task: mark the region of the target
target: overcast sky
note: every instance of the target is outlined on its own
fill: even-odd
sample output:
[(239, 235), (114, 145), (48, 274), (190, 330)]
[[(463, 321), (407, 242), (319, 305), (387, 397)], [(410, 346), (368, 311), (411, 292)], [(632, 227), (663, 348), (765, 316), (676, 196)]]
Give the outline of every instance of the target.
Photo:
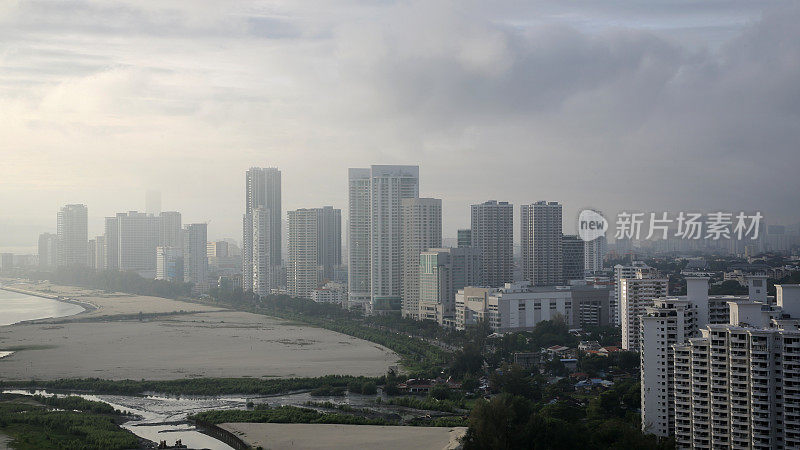
[(762, 211), (769, 222), (796, 223), (800, 218), (800, 11), (796, 2), (687, 0), (607, 1), (261, 1), (27, 1), (3, 0), (0, 11), (0, 248), (34, 247), (39, 232), (55, 231), (56, 210), (65, 203), (88, 204), (91, 236), (102, 233), (102, 218), (120, 211), (143, 210), (146, 189), (162, 190), (163, 209), (182, 211), (185, 223), (209, 221), (209, 238), (241, 237), (245, 170), (251, 166), (277, 166), (283, 171), (283, 210), (330, 205), (347, 210), (347, 168), (383, 164), (420, 164), (420, 194), (443, 199), (445, 237), (469, 223), (468, 205), (494, 198), (519, 204), (543, 200), (563, 202), (567, 223), (585, 206), (598, 208), (610, 215), (620, 210), (667, 211)]

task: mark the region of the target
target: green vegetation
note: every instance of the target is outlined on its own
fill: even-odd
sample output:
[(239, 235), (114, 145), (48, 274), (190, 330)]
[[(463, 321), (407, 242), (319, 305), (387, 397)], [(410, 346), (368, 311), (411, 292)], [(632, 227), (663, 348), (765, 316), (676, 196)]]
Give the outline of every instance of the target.
[(90, 412), (98, 414), (119, 415), (126, 414), (105, 403), (101, 402), (88, 400), (78, 396), (69, 396), (59, 397), (56, 395), (50, 396), (34, 395), (32, 398), (37, 402), (47, 406), (65, 410)]
[(469, 427), (465, 440), (465, 449), (510, 449), (521, 448), (544, 449), (579, 448), (590, 449), (618, 448), (633, 449), (674, 449), (674, 443), (669, 440), (659, 440), (656, 436), (643, 434), (640, 429), (639, 416), (634, 412), (639, 405), (639, 385), (635, 379), (620, 381), (612, 388), (589, 398), (588, 403), (580, 401), (572, 388), (571, 382), (557, 383), (542, 387), (541, 381), (528, 376), (518, 368), (506, 367), (493, 383), (502, 393), (488, 401), (482, 399), (477, 402), (469, 417)]
[(345, 387), (337, 386), (323, 385), (312, 390), (310, 393), (311, 396), (344, 396), (346, 391)]
[(360, 394), (367, 395), (377, 395), (377, 386), (375, 382), (369, 381), (362, 383), (355, 381), (348, 384), (347, 389), (350, 393)]
[(59, 391), (79, 391), (128, 395), (139, 395), (150, 392), (156, 392), (169, 395), (229, 395), (234, 394), (269, 395), (296, 391), (317, 389), (322, 387), (344, 389), (351, 381), (363, 384), (369, 382), (375, 383), (381, 380), (365, 377), (329, 375), (315, 378), (264, 379), (246, 378), (203, 378), (160, 381), (106, 380), (93, 378), (85, 379), (64, 379), (48, 381), (0, 381), (0, 388), (35, 388)]
[(455, 413), (459, 409), (464, 409), (465, 405), (463, 400), (459, 401), (445, 400), (438, 400), (432, 397), (420, 398), (419, 397), (404, 397), (392, 398), (383, 402), (384, 404), (400, 406), (422, 410), (437, 411)]
[[(10, 445), (18, 450), (49, 449), (127, 449), (139, 447), (139, 439), (131, 433), (119, 427), (115, 421), (116, 417), (112, 407), (111, 411), (96, 403), (73, 397), (47, 399), (37, 396), (33, 402), (28, 398), (3, 394), (0, 398), (0, 431), (14, 438)], [(52, 410), (48, 406), (63, 408), (68, 410)], [(41, 405), (38, 401), (45, 401), (48, 405)]]
[(140, 295), (154, 296), (168, 298), (175, 298), (188, 297), (191, 293), (192, 284), (149, 279), (144, 278), (134, 272), (121, 272), (114, 270), (106, 270), (99, 272), (87, 267), (74, 266), (60, 267), (52, 272), (34, 272), (27, 275), (31, 280), (48, 280), (56, 284), (77, 286), (114, 292), (122, 292)]
[(260, 405), (252, 410), (217, 410), (201, 412), (188, 417), (192, 420), (198, 420), (214, 424), (232, 422), (271, 423), (300, 423), (323, 424), (387, 425), (396, 424), (381, 418), (368, 418), (356, 415), (335, 413), (324, 413), (312, 409), (289, 406), (271, 407), (264, 405)]

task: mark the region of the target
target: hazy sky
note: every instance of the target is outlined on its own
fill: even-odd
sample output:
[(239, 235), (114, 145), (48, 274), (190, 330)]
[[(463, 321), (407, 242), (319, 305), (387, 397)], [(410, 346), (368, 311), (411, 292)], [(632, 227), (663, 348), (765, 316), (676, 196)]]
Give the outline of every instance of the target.
[(769, 221), (791, 223), (800, 220), (800, 7), (794, 2), (688, 0), (606, 1), (271, 1), (27, 1), (3, 0), (0, 9), (0, 247), (34, 247), (39, 232), (54, 231), (57, 207), (67, 203), (88, 204), (91, 236), (102, 233), (102, 218), (119, 211), (143, 210), (146, 189), (161, 189), (164, 210), (181, 210), (185, 222), (209, 221), (209, 238), (240, 237), (245, 170), (251, 166), (278, 166), (283, 172), (284, 209), (330, 205), (347, 210), (347, 168), (383, 164), (420, 164), (420, 195), (443, 198), (445, 237), (468, 224), (468, 205), (493, 198), (519, 204), (545, 199), (563, 202), (570, 223), (582, 206), (606, 211), (761, 210)]

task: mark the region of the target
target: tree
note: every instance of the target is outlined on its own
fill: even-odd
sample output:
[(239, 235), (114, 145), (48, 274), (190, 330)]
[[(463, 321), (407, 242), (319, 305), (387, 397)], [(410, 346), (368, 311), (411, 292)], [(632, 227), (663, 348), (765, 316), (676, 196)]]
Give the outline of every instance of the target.
[(450, 373), (456, 377), (460, 377), (466, 375), (472, 375), (479, 374), (483, 368), (484, 359), (480, 348), (474, 344), (467, 344), (462, 351), (457, 352), (450, 367)]

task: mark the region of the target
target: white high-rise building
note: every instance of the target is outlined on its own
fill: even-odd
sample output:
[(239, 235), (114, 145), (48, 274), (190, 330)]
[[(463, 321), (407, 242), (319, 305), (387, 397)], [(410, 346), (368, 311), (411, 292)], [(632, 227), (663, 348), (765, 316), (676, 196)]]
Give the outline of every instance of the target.
[(442, 199), (428, 198), (403, 198), (402, 203), (402, 286), (402, 316), (419, 319), (420, 309), (420, 253), (430, 248), (438, 248), (442, 246)]
[(483, 279), (488, 286), (500, 287), (507, 283), (513, 282), (513, 205), (506, 202), (499, 202), (492, 200), (481, 204), (471, 205), (471, 230), (472, 246), (480, 250), (482, 261)]
[(648, 273), (639, 271), (634, 278), (622, 278), (620, 282), (622, 321), (622, 348), (631, 351), (640, 351), (640, 319), (647, 307), (652, 305), (654, 299), (668, 296), (668, 278), (647, 278)]
[(327, 280), (332, 279), (335, 268), (341, 264), (341, 210), (327, 206), (323, 208), (301, 209), (288, 212), (288, 246), (287, 287), (290, 295), (303, 298), (311, 298), (312, 292)]
[(288, 212), (288, 253), (287, 276), (287, 286), (289, 294), (295, 297), (310, 298), (312, 291), (320, 286), (321, 276), (319, 263), (320, 257), (320, 243), (318, 239), (321, 225), (317, 209), (299, 209)]
[(470, 247), (459, 247), (457, 248), (430, 248), (420, 253), (419, 260), (419, 319), (436, 321), (441, 325), (453, 327), (455, 323), (455, 296), (457, 291), (468, 286), (480, 286), (482, 276), (480, 254), (477, 249)]
[(348, 307), (366, 310), (371, 298), (370, 256), (371, 236), (371, 188), (370, 169), (350, 168), (348, 172), (348, 201), (349, 209), (348, 232)]
[(520, 212), (521, 246), (524, 278), (536, 286), (550, 286), (563, 284), (562, 221), (562, 206), (557, 202), (540, 201), (529, 205), (521, 205)]
[(183, 248), (158, 246), (156, 252), (156, 279), (170, 281), (183, 281), (184, 274), (183, 261)]
[(697, 333), (702, 315), (698, 306), (686, 298), (661, 298), (653, 301), (653, 305), (645, 307), (645, 312), (640, 319), (641, 335), (641, 369), (640, 373), (642, 389), (641, 398), (641, 414), (644, 431), (662, 436), (668, 436), (672, 434), (674, 407), (670, 400), (673, 395), (673, 385), (672, 372), (668, 369), (673, 363), (670, 345), (684, 342)]
[(208, 271), (207, 246), (207, 223), (197, 223), (195, 224), (187, 224), (184, 228), (183, 239), (183, 260), (184, 272), (183, 281), (187, 283), (193, 283), (192, 291), (195, 293), (205, 293), (209, 290)]
[[(281, 172), (276, 168), (262, 168), (252, 167), (246, 173), (246, 198), (245, 213), (243, 219), (243, 235), (242, 258), (243, 285), (245, 290), (253, 290), (262, 289), (266, 286), (277, 286), (281, 262), (281, 232), (282, 228), (281, 219), (282, 215), (281, 202)], [(259, 208), (266, 209), (271, 222), (267, 225), (261, 224), (262, 228), (268, 231), (268, 235), (259, 236), (261, 249), (256, 249), (253, 240), (257, 233), (252, 227), (256, 220), (254, 211)], [(263, 248), (269, 248), (270, 255), (266, 255), (269, 267), (262, 266), (264, 255), (260, 253)], [(255, 265), (259, 265), (258, 283), (256, 287), (255, 272)], [(261, 262), (256, 262), (255, 258), (262, 258)], [(266, 243), (267, 238), (270, 242)]]
[(63, 206), (59, 211), (57, 217), (57, 233), (58, 237), (57, 254), (57, 266), (70, 266), (75, 265), (86, 266), (88, 259), (88, 210), (85, 204), (71, 204)]
[(116, 248), (118, 259), (117, 268), (121, 271), (134, 271), (144, 278), (155, 279), (156, 271), (156, 249), (159, 239), (160, 221), (159, 217), (132, 211), (126, 214), (121, 213), (116, 216), (117, 232), (117, 244)]
[[(702, 323), (703, 309), (700, 288), (707, 285), (706, 279), (696, 277), (687, 288), (686, 299), (659, 299), (642, 320), (642, 429), (663, 436), (674, 436), (678, 448), (710, 449), (715, 448), (778, 449), (800, 448), (800, 362), (800, 285), (776, 285), (777, 305), (745, 299), (738, 299), (728, 302), (729, 316), (727, 323)], [(703, 337), (692, 337), (698, 329)]]
[(656, 276), (656, 271), (641, 261), (634, 261), (629, 265), (621, 265), (619, 264), (614, 267), (614, 277), (615, 284), (613, 297), (611, 299), (610, 306), (611, 310), (610, 315), (613, 324), (617, 325), (621, 325), (621, 293), (620, 289), (621, 279), (626, 278), (636, 278), (637, 273), (641, 273), (643, 278), (647, 278)]
[(251, 254), (249, 265), (250, 269), (249, 278), (251, 281), (252, 290), (256, 295), (263, 296), (270, 295), (273, 287), (272, 283), (273, 279), (271, 270), (272, 266), (271, 259), (272, 252), (270, 247), (272, 243), (271, 234), (271, 228), (273, 221), (271, 217), (271, 210), (263, 207), (253, 208), (249, 216), (252, 220), (252, 225), (248, 228), (252, 234), (249, 241), (248, 250)]
[(401, 309), (402, 271), (402, 200), (406, 198), (417, 198), (419, 194), (419, 166), (374, 165), (370, 167), (371, 216), (370, 273), (371, 301), (369, 312), (375, 314), (397, 311)]

